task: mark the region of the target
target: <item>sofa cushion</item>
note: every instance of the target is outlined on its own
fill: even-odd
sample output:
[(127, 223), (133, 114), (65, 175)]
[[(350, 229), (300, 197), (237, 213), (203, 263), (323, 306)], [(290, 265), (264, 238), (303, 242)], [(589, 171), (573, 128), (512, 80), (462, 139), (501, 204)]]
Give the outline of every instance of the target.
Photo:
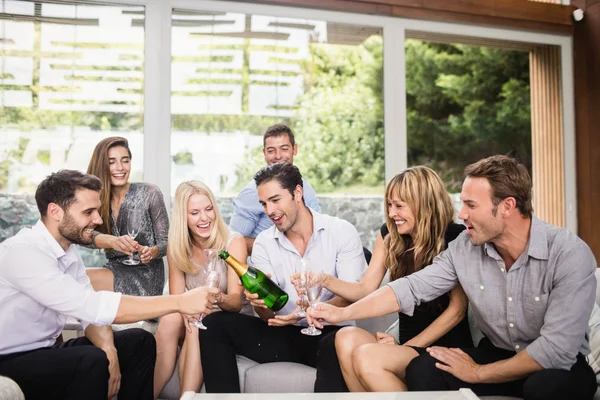
[(245, 393), (306, 393), (313, 392), (316, 375), (316, 369), (302, 364), (286, 362), (277, 362), (260, 364), (251, 368), (246, 372)]
[[(180, 398), (179, 374), (178, 369), (178, 361), (175, 367), (174, 373), (161, 392), (158, 399), (169, 400), (175, 400)], [(247, 371), (251, 368), (258, 365), (258, 363), (245, 357), (238, 355), (236, 357), (239, 375), (240, 388), (243, 393), (245, 390), (245, 384), (247, 377)], [(201, 393), (205, 393), (205, 387), (203, 385), (200, 391)], [(177, 359), (179, 356), (180, 348), (178, 348), (178, 352)]]
[(17, 383), (10, 379), (4, 376), (0, 376), (0, 399), (21, 400), (25, 400), (24, 395)]

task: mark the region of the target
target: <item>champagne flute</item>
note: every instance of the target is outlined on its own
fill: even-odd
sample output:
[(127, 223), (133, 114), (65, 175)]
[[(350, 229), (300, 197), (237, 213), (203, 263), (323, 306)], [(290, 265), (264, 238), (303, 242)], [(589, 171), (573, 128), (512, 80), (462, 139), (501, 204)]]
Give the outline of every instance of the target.
[[(210, 288), (218, 288), (220, 284), (220, 273), (219, 269), (221, 261), (217, 256), (217, 251), (212, 249), (208, 250), (203, 250), (203, 259), (205, 266), (204, 272), (205, 272), (203, 285), (202, 286)], [(203, 314), (198, 318), (190, 318), (189, 321), (190, 326), (193, 326), (206, 331), (207, 327), (202, 323)]]
[(306, 286), (307, 260), (304, 258), (300, 258), (295, 265), (295, 272), (296, 278), (294, 283), (299, 292), (300, 298), (300, 309), (294, 316), (302, 318), (306, 317), (306, 312), (304, 309), (304, 297), (306, 293)]
[[(322, 279), (323, 271), (312, 271), (308, 270), (306, 274), (305, 286), (308, 299), (310, 306), (314, 307), (320, 302), (323, 291), (323, 287), (321, 283)], [(323, 332), (315, 327), (314, 323), (311, 323), (308, 328), (301, 329), (301, 333), (306, 335), (313, 336), (318, 336)]]
[[(143, 227), (144, 218), (143, 211), (138, 209), (128, 210), (127, 219), (127, 232), (130, 238), (134, 240), (142, 229)], [(136, 265), (140, 264), (140, 261), (133, 258), (133, 252), (128, 258), (122, 261), (123, 264), (130, 265)]]

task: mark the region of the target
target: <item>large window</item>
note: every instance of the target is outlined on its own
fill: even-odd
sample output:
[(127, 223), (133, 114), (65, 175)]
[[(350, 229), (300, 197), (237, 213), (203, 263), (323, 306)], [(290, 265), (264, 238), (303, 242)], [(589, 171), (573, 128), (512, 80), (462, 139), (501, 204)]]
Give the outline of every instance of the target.
[(382, 32), (380, 28), (303, 19), (231, 13), (175, 10), (172, 21), (172, 75), (171, 192), (182, 180), (201, 179), (220, 195), (233, 195), (250, 180), (254, 173), (265, 163), (262, 154), (262, 136), (267, 127), (276, 123), (284, 123), (294, 130), (299, 149), (295, 162), (318, 193), (381, 193), (384, 185), (383, 96)]
[(142, 179), (143, 153), (143, 118), (144, 8), (97, 5), (82, 5), (2, 0), (0, 4), (0, 193), (31, 193), (46, 175), (61, 168), (86, 170), (93, 149), (97, 142), (106, 136), (119, 135), (129, 139), (133, 154), (132, 180)]
[(406, 41), (406, 72), (408, 165), (427, 165), (434, 169), (442, 178), (449, 192), (457, 194), (461, 190), (464, 166), (482, 158), (497, 154), (506, 154), (520, 159), (531, 171), (532, 159), (529, 62), (529, 54), (525, 51), (516, 51), (490, 47), (442, 43), (411, 39)]

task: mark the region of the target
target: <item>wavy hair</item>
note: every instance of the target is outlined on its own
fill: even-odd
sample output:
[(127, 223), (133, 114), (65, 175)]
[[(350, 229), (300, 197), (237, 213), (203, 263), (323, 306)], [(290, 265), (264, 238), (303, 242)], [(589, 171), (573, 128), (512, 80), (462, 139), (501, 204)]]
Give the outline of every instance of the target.
[[(390, 279), (394, 280), (417, 271), (430, 264), (436, 255), (445, 249), (445, 233), (448, 226), (453, 220), (454, 210), (451, 199), (438, 175), (430, 168), (423, 166), (416, 166), (405, 170), (391, 179), (386, 188), (385, 203), (386, 223), (389, 233), (384, 242), (387, 250), (384, 266), (390, 270)], [(389, 203), (395, 195), (409, 206), (413, 213), (415, 220), (415, 232), (414, 239), (409, 235), (399, 235), (394, 220), (389, 217)]]
[(219, 208), (213, 193), (207, 185), (202, 182), (195, 180), (182, 182), (176, 189), (170, 226), (168, 238), (168, 252), (176, 267), (187, 273), (194, 274), (198, 272), (191, 259), (194, 247), (200, 247), (199, 243), (195, 243), (190, 233), (187, 220), (188, 210), (188, 202), (190, 197), (195, 194), (199, 194), (206, 195), (213, 206), (215, 213), (215, 221), (210, 236), (206, 241), (205, 248), (210, 249), (222, 249), (226, 247), (229, 234), (229, 229), (222, 218)]
[(99, 213), (103, 221), (102, 225), (97, 226), (97, 230), (102, 233), (111, 234), (110, 211), (110, 204), (112, 188), (108, 153), (111, 148), (116, 147), (123, 147), (127, 150), (130, 160), (132, 156), (127, 139), (122, 137), (107, 137), (99, 142), (95, 148), (88, 166), (87, 173), (95, 176), (99, 178), (102, 185), (102, 189), (100, 195), (101, 204), (99, 209)]

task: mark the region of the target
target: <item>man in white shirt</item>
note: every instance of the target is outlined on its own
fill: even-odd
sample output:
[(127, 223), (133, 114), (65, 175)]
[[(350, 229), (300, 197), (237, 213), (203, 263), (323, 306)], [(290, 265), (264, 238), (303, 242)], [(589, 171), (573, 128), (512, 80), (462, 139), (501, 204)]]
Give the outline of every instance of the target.
[[(218, 289), (193, 290), (182, 295), (157, 297), (134, 297), (106, 291), (94, 292), (81, 258), (73, 244), (91, 244), (94, 228), (103, 222), (99, 215), (101, 183), (97, 177), (72, 170), (62, 170), (52, 174), (39, 184), (35, 196), (41, 218), (33, 228), (21, 230), (17, 235), (0, 244), (0, 374), (9, 377), (19, 384), (27, 399), (105, 399), (117, 395), (123, 399), (153, 399), (153, 373), (156, 354), (154, 337), (140, 328), (112, 333), (111, 323), (129, 323), (177, 312), (188, 314), (209, 313)], [(56, 340), (62, 332), (68, 315), (80, 318), (86, 336), (57, 345)]]
[[(279, 163), (262, 168), (255, 176), (260, 202), (266, 214), (275, 225), (259, 234), (254, 244), (252, 259), (254, 266), (268, 274), (289, 296), (288, 303), (276, 313), (265, 307), (263, 300), (258, 300), (256, 295), (246, 294), (260, 318), (240, 314), (226, 313), (213, 314), (204, 320), (208, 329), (200, 332), (201, 354), (205, 383), (207, 392), (240, 392), (235, 354), (239, 354), (261, 363), (280, 361), (297, 362), (317, 368), (316, 391), (321, 383), (330, 379), (329, 372), (339, 370), (332, 367), (331, 363), (337, 363), (337, 357), (334, 351), (322, 352), (334, 346), (323, 346), (324, 342), (332, 341), (339, 326), (325, 326), (321, 336), (305, 336), (300, 331), (307, 323), (296, 316), (298, 295), (289, 278), (295, 273), (294, 266), (302, 257), (308, 262), (308, 266), (348, 281), (359, 281), (366, 268), (366, 262), (360, 238), (354, 226), (345, 220), (321, 214), (307, 207), (304, 202), (302, 177), (297, 167), (288, 163)], [(321, 301), (342, 305), (346, 302), (325, 289)]]
[[(243, 235), (246, 241), (248, 254), (252, 255), (254, 239), (263, 231), (274, 225), (265, 213), (258, 199), (257, 185), (253, 179), (247, 184), (233, 201), (234, 211), (230, 221), (230, 229)], [(267, 128), (263, 138), (263, 152), (267, 165), (283, 162), (293, 164), (293, 159), (298, 150), (298, 145), (295, 141), (293, 132), (288, 126), (281, 124), (276, 124)], [(303, 179), (303, 192), (305, 203), (314, 210), (320, 213), (320, 205), (314, 190), (307, 181)]]

